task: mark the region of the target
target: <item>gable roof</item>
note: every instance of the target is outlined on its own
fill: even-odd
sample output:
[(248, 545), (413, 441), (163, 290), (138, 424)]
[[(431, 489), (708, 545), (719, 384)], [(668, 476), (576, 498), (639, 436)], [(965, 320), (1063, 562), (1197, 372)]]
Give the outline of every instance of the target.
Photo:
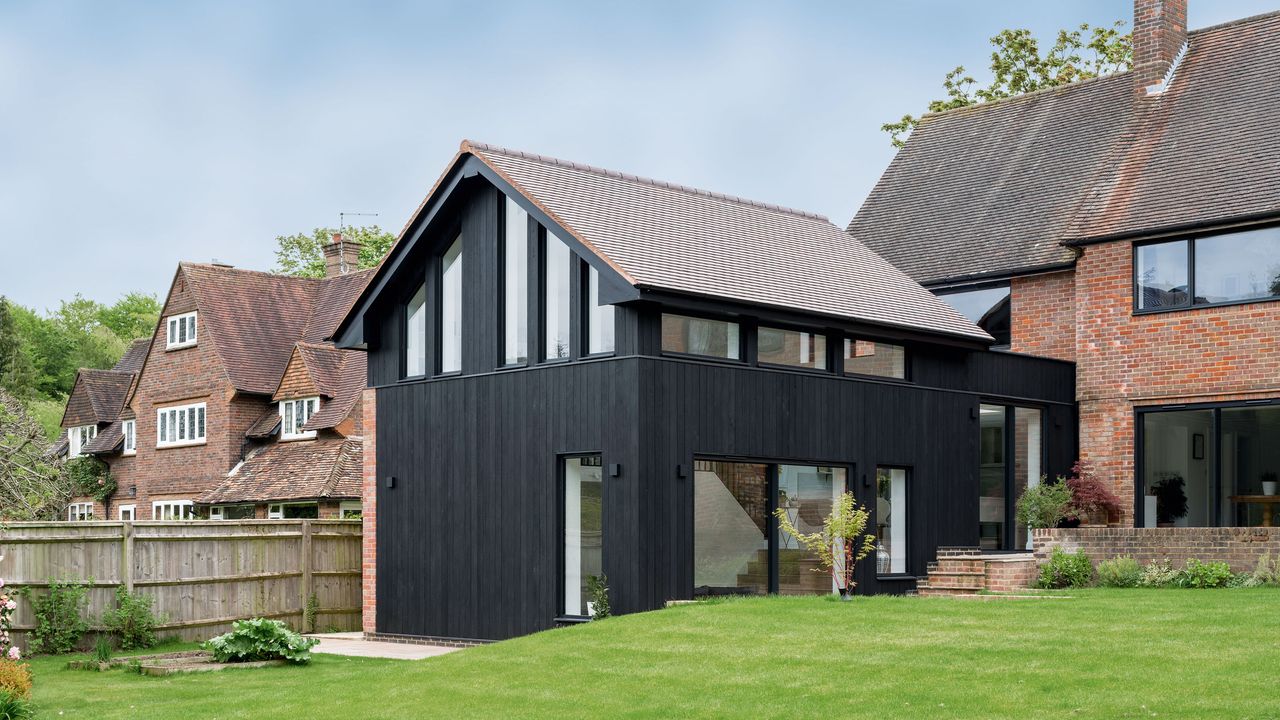
[(361, 496), (362, 441), (357, 439), (323, 438), (314, 440), (272, 443), (254, 454), (230, 472), (224, 481), (196, 498), (196, 503), (207, 504), (312, 499), (355, 499)]
[(1280, 213), (1280, 85), (1273, 81), (1280, 69), (1280, 12), (1189, 32), (1188, 49), (1169, 87), (1158, 97), (1138, 97), (1132, 71), (923, 117), (846, 229), (922, 284), (952, 282), (1069, 267), (1077, 256), (1067, 244)]
[[(300, 361), (310, 379), (315, 390), (324, 398), (318, 411), (308, 420), (303, 429), (308, 431), (334, 428), (347, 418), (364, 389), (366, 383), (367, 355), (357, 350), (340, 349), (329, 343), (300, 342), (295, 347), (292, 356)], [(268, 436), (276, 431), (274, 427), (268, 427), (266, 420), (261, 420), (250, 429), (258, 437)], [(280, 389), (286, 380), (283, 376), (274, 394), (279, 399), (288, 399), (280, 396)]]
[(422, 231), (420, 220), (447, 195), (447, 179), (474, 158), (475, 169), (511, 196), (524, 199), (552, 224), (552, 232), (563, 232), (639, 293), (655, 291), (735, 301), (950, 337), (973, 342), (990, 342), (988, 335), (859, 242), (855, 242), (823, 216), (551, 158), (463, 140), (458, 155), (401, 234), (396, 246), (339, 330), (367, 309), (387, 273), (393, 272), (396, 254), (405, 253)]
[(276, 389), (295, 345), (300, 341), (318, 342), (328, 337), (373, 273), (368, 270), (331, 278), (301, 278), (206, 264), (182, 263), (180, 267), (188, 281), (200, 313), (201, 336), (210, 335), (232, 385), (239, 391), (270, 395)]
[(64, 412), (62, 423), (63, 427), (69, 427), (112, 422), (117, 419), (133, 380), (135, 373), (113, 370), (86, 369), (78, 370), (76, 381)]

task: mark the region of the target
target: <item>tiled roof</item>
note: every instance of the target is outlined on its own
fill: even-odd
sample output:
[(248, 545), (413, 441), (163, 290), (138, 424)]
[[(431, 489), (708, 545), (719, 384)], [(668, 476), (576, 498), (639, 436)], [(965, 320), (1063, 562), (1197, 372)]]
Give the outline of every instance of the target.
[(1118, 155), (1122, 160), (1110, 166), (1079, 212), (1077, 226), (1068, 239), (1085, 240), (1209, 223), (1280, 214), (1280, 15), (1278, 12), (1191, 32), (1184, 58), (1166, 92), (1158, 98), (1141, 101), (1147, 106), (1128, 134)]
[(366, 384), (366, 352), (338, 349), (329, 344), (299, 343), (297, 351), (302, 357), (319, 392), (326, 397), (319, 410), (304, 426), (305, 431), (333, 428), (347, 418)]
[(69, 444), (68, 431), (64, 429), (59, 436), (49, 448), (44, 453), (42, 457), (45, 459), (54, 459), (64, 457), (67, 453), (69, 449)]
[(122, 444), (123, 438), (122, 422), (114, 421), (105, 428), (99, 431), (94, 439), (89, 442), (82, 448), (82, 452), (88, 454), (101, 454), (112, 453)]
[(78, 372), (76, 382), (63, 415), (62, 426), (67, 427), (112, 422), (117, 419), (135, 375), (131, 372), (111, 370), (82, 369)]
[(245, 435), (247, 438), (258, 439), (265, 439), (275, 435), (281, 423), (278, 407), (272, 406), (267, 410), (246, 430)]
[(822, 216), (464, 140), (460, 152), (473, 154), (636, 287), (785, 308), (882, 325), (989, 341), (987, 334), (859, 242), (855, 242)]
[(150, 347), (151, 339), (147, 338), (134, 339), (121, 358), (112, 369), (118, 371), (132, 373), (136, 373), (140, 371), (145, 360)]
[(196, 502), (206, 504), (245, 502), (265, 502), (316, 499), (354, 499), (360, 497), (362, 444), (360, 440), (324, 438), (315, 440), (273, 443), (264, 447), (231, 472), (223, 483), (197, 497)]
[(278, 385), (295, 344), (300, 341), (318, 341), (328, 337), (359, 294), (373, 271), (362, 271), (331, 279), (300, 278), (205, 264), (183, 263), (182, 268), (197, 299), (201, 326), (201, 337), (211, 336), (233, 386), (244, 392), (271, 394)]
[(1160, 96), (1138, 97), (1131, 72), (924, 117), (848, 226), (848, 231), (920, 282), (929, 283), (1011, 274), (1075, 262), (1069, 243), (1280, 214), (1280, 82), (1280, 12), (1190, 32), (1186, 53), (1169, 87)]

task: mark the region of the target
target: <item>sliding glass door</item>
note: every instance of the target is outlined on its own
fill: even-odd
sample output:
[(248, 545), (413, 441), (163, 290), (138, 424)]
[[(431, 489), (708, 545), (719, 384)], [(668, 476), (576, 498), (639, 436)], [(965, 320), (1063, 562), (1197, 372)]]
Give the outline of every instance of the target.
[(780, 530), (772, 513), (781, 508), (799, 533), (819, 531), (825, 518), (830, 514), (834, 499), (846, 490), (847, 470), (839, 467), (700, 460), (695, 463), (694, 484), (694, 595), (786, 593), (790, 594), (820, 594), (834, 591), (830, 575), (812, 571), (819, 566), (817, 558), (803, 548), (796, 538)]

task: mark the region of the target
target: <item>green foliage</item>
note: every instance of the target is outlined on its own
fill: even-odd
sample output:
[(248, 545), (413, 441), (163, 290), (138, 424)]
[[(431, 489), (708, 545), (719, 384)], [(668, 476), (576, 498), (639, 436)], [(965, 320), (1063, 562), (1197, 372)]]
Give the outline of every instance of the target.
[(1162, 475), (1148, 487), (1148, 493), (1156, 498), (1158, 523), (1171, 523), (1187, 514), (1188, 510), (1188, 503), (1185, 491), (1185, 480), (1174, 472)]
[(67, 398), (50, 399), (38, 396), (25, 402), (26, 412), (37, 422), (44, 433), (46, 439), (51, 442), (55, 441), (62, 434), (61, 422), (64, 412)]
[(1039, 529), (1056, 527), (1066, 516), (1072, 499), (1071, 489), (1063, 482), (1048, 483), (1043, 479), (1039, 484), (1028, 488), (1016, 502), (1016, 515), (1018, 523), (1034, 529)]
[(0, 520), (50, 520), (57, 519), (71, 497), (70, 484), (59, 462), (46, 459), (44, 453), (48, 446), (48, 440), (40, 426), (26, 411), (22, 403), (4, 390), (0, 390)]
[(1186, 564), (1183, 570), (1178, 573), (1174, 581), (1177, 586), (1185, 588), (1198, 588), (1196, 589), (1225, 587), (1233, 580), (1233, 574), (1228, 564), (1224, 562), (1215, 562), (1203, 563), (1196, 559), (1191, 559)]
[(153, 613), (152, 608), (154, 600), (148, 596), (136, 593), (130, 593), (124, 586), (118, 586), (115, 591), (116, 607), (105, 612), (102, 617), (102, 623), (105, 629), (115, 636), (122, 650), (144, 649), (152, 647), (157, 643), (156, 628), (160, 621)]
[(1132, 556), (1125, 556), (1103, 561), (1097, 565), (1096, 571), (1099, 584), (1105, 587), (1129, 588), (1138, 587), (1143, 577), (1143, 568)]
[(607, 577), (603, 573), (599, 575), (589, 575), (587, 581), (588, 593), (591, 599), (592, 607), (592, 617), (597, 620), (609, 617), (611, 613), (608, 591)]
[(125, 341), (152, 336), (162, 309), (162, 304), (155, 295), (138, 292), (129, 292), (111, 306), (102, 306), (98, 311), (97, 320), (117, 337)]
[(1052, 551), (1049, 559), (1042, 567), (1038, 586), (1042, 588), (1079, 588), (1089, 586), (1093, 579), (1094, 570), (1090, 558), (1082, 551), (1068, 553), (1056, 547)]
[[(300, 233), (276, 238), (277, 273), (302, 277), (324, 277), (326, 266), (322, 247), (331, 243), (335, 228), (315, 228), (311, 234)], [(342, 229), (344, 238), (359, 241), (362, 245), (359, 256), (358, 270), (375, 267), (387, 253), (395, 241), (395, 236), (376, 225), (355, 227), (349, 226)]]
[(1255, 581), (1255, 586), (1269, 586), (1280, 585), (1280, 559), (1273, 559), (1269, 551), (1258, 558), (1254, 571), (1251, 573)]
[(22, 699), (29, 699), (32, 687), (32, 675), (29, 665), (11, 660), (0, 658), (0, 693), (7, 693)]
[(6, 690), (0, 689), (0, 720), (27, 720), (35, 717), (35, 708), (30, 700), (16, 695)]
[(1169, 561), (1165, 560), (1152, 560), (1144, 569), (1139, 583), (1140, 587), (1155, 588), (1171, 587), (1179, 575), (1179, 571), (1173, 569)]
[(318, 596), (313, 592), (308, 598), (304, 607), (303, 616), (303, 624), (307, 632), (312, 633), (316, 632), (316, 622), (319, 609), (319, 605)]
[[(1082, 24), (1075, 30), (1060, 30), (1054, 43), (1043, 54), (1038, 42), (1027, 29), (1006, 29), (989, 39), (994, 48), (990, 60), (991, 82), (981, 88), (963, 66), (958, 66), (946, 74), (943, 83), (945, 97), (929, 103), (928, 112), (934, 113), (975, 104), (1013, 97), (1026, 93), (1114, 73), (1128, 68), (1132, 58), (1131, 35), (1119, 32), (1125, 23), (1117, 20), (1111, 27)], [(903, 147), (905, 136), (918, 124), (918, 118), (908, 114), (895, 122), (885, 123), (880, 129), (889, 133), (894, 147)]]
[(318, 644), (318, 640), (307, 638), (292, 631), (281, 621), (259, 618), (235, 621), (231, 632), (213, 638), (202, 644), (202, 648), (212, 653), (217, 662), (244, 662), (283, 659), (292, 663), (307, 663), (310, 659), (310, 649)]
[(93, 656), (96, 663), (108, 663), (112, 659), (113, 653), (113, 649), (110, 641), (108, 637), (104, 635), (99, 635), (96, 639), (93, 651)]
[(32, 653), (66, 654), (73, 651), (89, 628), (86, 618), (88, 584), (71, 581), (53, 581), (45, 594), (35, 595), (26, 587), (20, 591), (30, 603), (35, 617), (35, 626), (30, 635), (29, 646)]
[(86, 455), (68, 460), (64, 465), (65, 471), (71, 483), (73, 493), (77, 496), (90, 496), (100, 502), (104, 501), (116, 490), (116, 482), (110, 473), (108, 464), (96, 457)]
[(35, 383), (35, 369), (28, 354), (24, 352), (22, 338), (19, 333), (16, 320), (10, 302), (0, 295), (0, 387), (16, 395), (26, 395)]
[[(856, 564), (867, 556), (875, 548), (876, 536), (865, 532), (869, 519), (869, 510), (856, 503), (852, 492), (844, 492), (833, 504), (832, 512), (824, 519), (822, 531), (805, 534), (797, 530), (783, 507), (776, 508), (774, 515), (779, 524), (779, 530), (793, 537), (819, 560), (820, 567), (813, 568), (813, 572), (824, 572), (830, 574), (842, 594), (851, 593), (857, 583), (853, 580)], [(836, 547), (843, 547), (843, 553), (837, 553)]]

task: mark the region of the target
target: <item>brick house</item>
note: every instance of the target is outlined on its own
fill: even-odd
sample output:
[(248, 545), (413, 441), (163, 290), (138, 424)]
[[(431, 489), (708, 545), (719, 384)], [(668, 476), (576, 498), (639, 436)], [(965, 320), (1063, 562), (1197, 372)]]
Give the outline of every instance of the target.
[[(1111, 76), (928, 116), (921, 121), (846, 230), (992, 333), (1010, 351), (1076, 362), (1080, 455), (1111, 481), (1124, 506), (1123, 525), (1194, 527), (1271, 525), (1280, 465), (1280, 303), (1280, 239), (1280, 32), (1280, 12), (1187, 32), (1185, 0), (1135, 0), (1133, 69)], [(984, 416), (983, 452), (1005, 432), (1002, 418)]]
[(368, 280), (369, 272), (355, 272), (358, 243), (336, 241), (325, 248), (328, 272), (325, 278), (298, 278), (238, 269), (226, 265), (181, 263), (175, 275), (153, 338), (135, 343), (120, 364), (110, 371), (80, 370), (62, 425), (69, 433), (58, 447), (68, 454), (93, 454), (107, 462), (118, 489), (105, 503), (75, 497), (67, 518), (157, 520), (205, 517), (213, 519), (359, 516), (363, 416), (360, 403), (365, 377), (364, 354), (336, 349), (325, 340)]

